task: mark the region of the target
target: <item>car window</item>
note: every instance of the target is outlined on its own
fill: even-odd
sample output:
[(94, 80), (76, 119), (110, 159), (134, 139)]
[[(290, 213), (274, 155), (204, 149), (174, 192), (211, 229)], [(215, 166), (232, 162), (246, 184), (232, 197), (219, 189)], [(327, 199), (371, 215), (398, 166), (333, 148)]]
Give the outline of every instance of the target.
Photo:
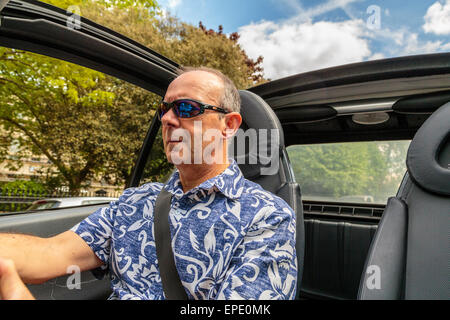
[[(61, 198), (61, 207), (72, 197), (87, 197), (91, 198), (100, 197), (117, 198), (131, 177), (133, 168), (151, 121), (161, 97), (148, 91), (111, 76), (67, 62), (21, 50), (0, 47), (0, 214), (25, 211), (36, 201), (52, 198)], [(148, 174), (148, 180), (157, 179), (160, 172), (156, 169)], [(33, 207), (37, 209), (49, 209), (52, 201)], [(152, 155), (152, 159), (164, 158), (161, 148), (158, 154)], [(75, 205), (82, 205), (81, 200)]]
[(301, 185), (302, 199), (307, 200), (329, 201), (359, 203), (386, 203), (388, 197), (395, 195), (406, 170), (406, 155), (410, 141), (373, 141), (369, 142), (358, 142), (306, 145), (297, 145), (289, 146), (287, 150), (297, 182)]

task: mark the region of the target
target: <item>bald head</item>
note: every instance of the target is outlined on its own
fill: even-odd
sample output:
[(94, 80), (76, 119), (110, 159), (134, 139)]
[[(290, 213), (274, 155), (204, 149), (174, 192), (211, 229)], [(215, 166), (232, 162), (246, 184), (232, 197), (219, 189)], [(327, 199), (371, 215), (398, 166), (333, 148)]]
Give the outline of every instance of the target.
[(213, 76), (221, 82), (221, 91), (218, 98), (218, 103), (215, 105), (222, 108), (230, 112), (240, 112), (240, 106), (241, 102), (239, 93), (236, 87), (232, 81), (226, 76), (218, 70), (206, 67), (184, 67), (177, 71), (178, 77), (193, 72), (203, 72), (197, 75), (205, 74), (206, 72), (209, 76)]
[(210, 73), (203, 71), (191, 71), (182, 74), (172, 81), (168, 88), (165, 100), (170, 101), (195, 97), (195, 99), (204, 103), (219, 106), (224, 88), (223, 83), (218, 77)]

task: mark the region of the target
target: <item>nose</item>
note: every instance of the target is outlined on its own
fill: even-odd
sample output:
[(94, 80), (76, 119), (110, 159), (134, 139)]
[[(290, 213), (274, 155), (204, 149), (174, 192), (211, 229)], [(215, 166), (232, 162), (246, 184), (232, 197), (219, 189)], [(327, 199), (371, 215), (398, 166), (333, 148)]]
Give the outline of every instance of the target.
[(177, 116), (173, 110), (174, 109), (170, 109), (169, 111), (164, 114), (161, 118), (162, 125), (165, 126), (169, 126), (178, 127), (180, 122)]

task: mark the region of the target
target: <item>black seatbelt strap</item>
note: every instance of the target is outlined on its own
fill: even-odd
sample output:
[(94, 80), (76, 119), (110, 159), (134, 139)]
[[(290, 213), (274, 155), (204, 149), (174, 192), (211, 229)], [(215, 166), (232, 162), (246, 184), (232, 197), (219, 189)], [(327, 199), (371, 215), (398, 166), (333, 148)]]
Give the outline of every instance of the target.
[(154, 228), (156, 251), (163, 289), (166, 299), (171, 300), (187, 300), (188, 298), (185, 290), (182, 284), (177, 271), (171, 243), (171, 237), (169, 225), (169, 216), (172, 194), (163, 188), (156, 200), (154, 211)]

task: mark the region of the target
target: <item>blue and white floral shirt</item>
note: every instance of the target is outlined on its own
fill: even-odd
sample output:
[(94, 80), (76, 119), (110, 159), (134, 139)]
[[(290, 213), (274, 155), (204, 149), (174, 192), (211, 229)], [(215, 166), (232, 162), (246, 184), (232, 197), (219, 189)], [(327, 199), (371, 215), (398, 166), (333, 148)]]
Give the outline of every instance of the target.
[[(171, 177), (165, 188), (173, 194), (169, 216), (173, 250), (180, 279), (190, 299), (294, 299), (296, 290), (297, 268), (295, 245), (295, 213), (282, 199), (266, 191), (259, 185), (244, 178), (236, 162), (232, 161), (229, 167), (221, 174), (184, 193), (177, 170)], [(165, 299), (158, 268), (153, 229), (153, 210), (157, 196), (163, 187), (162, 183), (149, 183), (140, 187), (126, 189), (118, 200), (97, 211), (71, 229), (86, 242), (109, 269), (112, 291), (111, 299)]]

